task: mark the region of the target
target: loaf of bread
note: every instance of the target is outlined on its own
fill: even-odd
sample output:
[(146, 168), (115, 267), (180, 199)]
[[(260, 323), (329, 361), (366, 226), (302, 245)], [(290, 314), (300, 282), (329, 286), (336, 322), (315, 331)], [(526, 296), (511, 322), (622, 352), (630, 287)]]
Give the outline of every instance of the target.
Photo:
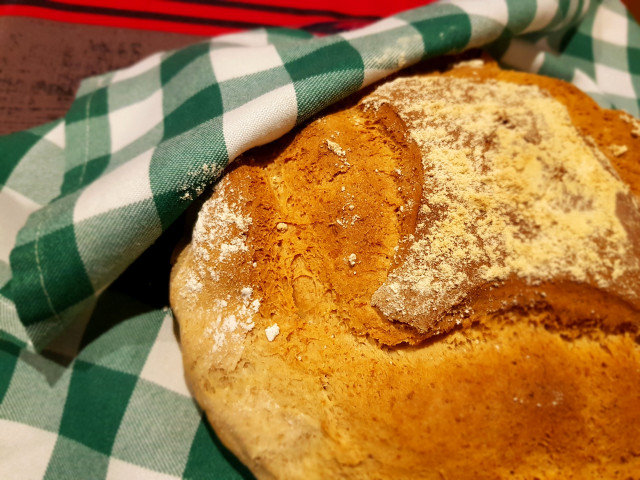
[(600, 109), (588, 96), (563, 81), (499, 69), (494, 63), (474, 59), (441, 71), (411, 71), (359, 94), (276, 142), (249, 152), (229, 170), (202, 206), (188, 243), (179, 254), (171, 277), (171, 304), (178, 322), (186, 375), (195, 396), (221, 440), (260, 479), (461, 479), (640, 478), (640, 122), (624, 113)]

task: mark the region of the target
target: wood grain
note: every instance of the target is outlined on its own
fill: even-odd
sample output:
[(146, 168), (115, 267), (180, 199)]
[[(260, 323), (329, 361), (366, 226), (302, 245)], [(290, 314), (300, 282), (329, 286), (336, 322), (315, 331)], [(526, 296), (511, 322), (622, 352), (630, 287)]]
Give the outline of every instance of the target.
[(19, 17), (0, 17), (0, 135), (32, 127), (63, 116), (71, 104), (81, 79), (92, 75), (127, 66), (157, 51), (177, 48), (206, 39), (202, 37), (180, 34), (62, 23), (45, 20)]

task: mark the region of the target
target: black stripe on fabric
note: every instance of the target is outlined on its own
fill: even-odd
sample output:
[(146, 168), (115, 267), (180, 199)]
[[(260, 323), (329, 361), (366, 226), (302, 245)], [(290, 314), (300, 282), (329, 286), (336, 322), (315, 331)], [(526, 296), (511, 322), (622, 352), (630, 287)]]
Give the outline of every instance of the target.
[(311, 9), (296, 7), (289, 7), (273, 5), (254, 4), (249, 2), (230, 0), (172, 0), (173, 2), (199, 4), (232, 8), (270, 12), (304, 16), (324, 16), (337, 19), (375, 21), (380, 19), (380, 16), (370, 15), (354, 15), (337, 11), (320, 9)]
[(367, 22), (356, 23), (360, 21), (341, 21), (317, 23), (303, 26), (299, 28), (314, 35), (331, 35), (358, 28), (365, 26)]
[(16, 0), (14, 1), (0, 1), (0, 4), (9, 5), (14, 5), (31, 6), (69, 12), (94, 14), (130, 18), (166, 21), (176, 23), (192, 24), (233, 28), (242, 29), (253, 29), (263, 27), (278, 27), (279, 25), (228, 20), (193, 17), (154, 12), (146, 12), (134, 10), (68, 4), (44, 0)]

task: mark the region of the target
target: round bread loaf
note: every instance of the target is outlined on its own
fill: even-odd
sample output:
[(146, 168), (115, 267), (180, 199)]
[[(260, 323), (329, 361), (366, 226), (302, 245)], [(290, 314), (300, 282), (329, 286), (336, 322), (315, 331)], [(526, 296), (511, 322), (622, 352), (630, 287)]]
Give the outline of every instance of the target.
[(591, 99), (566, 82), (502, 69), (476, 59), (441, 72), (410, 72), (371, 89), (278, 141), (249, 152), (225, 175), (201, 209), (189, 243), (180, 253), (171, 276), (171, 304), (179, 325), (186, 377), (218, 436), (259, 479), (351, 478), (355, 479), (640, 478), (640, 207), (640, 123), (624, 113), (600, 109)]

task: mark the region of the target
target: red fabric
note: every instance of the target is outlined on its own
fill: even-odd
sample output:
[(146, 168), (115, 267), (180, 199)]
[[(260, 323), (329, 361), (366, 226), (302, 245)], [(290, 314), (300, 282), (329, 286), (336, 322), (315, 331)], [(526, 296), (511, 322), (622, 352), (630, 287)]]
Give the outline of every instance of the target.
[(0, 15), (35, 17), (65, 22), (173, 32), (208, 36), (264, 26), (278, 26), (304, 29), (317, 34), (325, 34), (360, 27), (377, 19), (403, 10), (430, 3), (435, 0), (359, 1), (329, 0), (309, 0), (302, 2), (291, 0), (181, 0), (174, 1), (158, 0), (22, 0), (10, 1), (0, 4)]

